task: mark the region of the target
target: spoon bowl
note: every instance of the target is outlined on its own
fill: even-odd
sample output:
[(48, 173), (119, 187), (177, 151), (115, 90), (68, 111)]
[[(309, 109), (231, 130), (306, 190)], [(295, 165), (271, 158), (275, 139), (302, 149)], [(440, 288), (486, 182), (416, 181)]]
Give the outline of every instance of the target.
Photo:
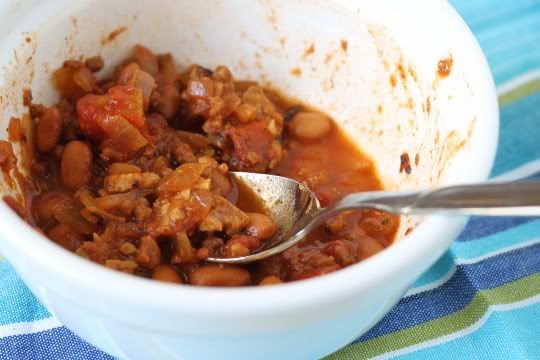
[(248, 256), (232, 258), (208, 258), (207, 262), (244, 264), (253, 262), (276, 254), (284, 250), (278, 247), (289, 239), (303, 238), (312, 228), (306, 229), (310, 223), (322, 210), (316, 196), (305, 185), (294, 180), (280, 176), (256, 173), (238, 172), (231, 172), (232, 177), (235, 181), (240, 182), (254, 192), (264, 206), (266, 213), (279, 227), (278, 232), (270, 239), (266, 241), (261, 249), (256, 253)]

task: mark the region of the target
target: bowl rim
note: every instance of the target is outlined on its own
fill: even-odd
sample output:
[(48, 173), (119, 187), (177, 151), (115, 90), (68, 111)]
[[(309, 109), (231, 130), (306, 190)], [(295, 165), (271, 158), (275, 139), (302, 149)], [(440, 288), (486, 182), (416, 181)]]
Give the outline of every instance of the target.
[[(399, 275), (402, 269), (441, 249), (440, 244), (430, 235), (446, 232), (456, 236), (462, 225), (461, 220), (449, 219), (438, 216), (429, 216), (410, 234), (378, 254), (350, 267), (319, 277), (267, 287), (223, 288), (184, 286), (163, 283), (118, 272), (84, 259), (62, 248), (31, 228), (2, 202), (0, 206), (0, 229), (3, 235), (0, 241), (15, 248), (27, 258), (24, 264), (35, 263), (37, 267), (49, 271), (65, 281), (61, 287), (71, 288), (65, 284), (80, 286), (81, 278), (88, 279), (84, 283), (87, 291), (146, 309), (157, 308), (168, 311), (179, 311), (208, 316), (223, 314), (248, 317), (263, 313), (268, 316), (278, 313), (290, 312), (331, 303), (377, 286), (386, 279)], [(493, 114), (490, 125), (494, 139), (480, 142), (474, 151), (482, 154), (483, 163), (476, 167), (474, 172), (463, 173), (459, 180), (465, 182), (482, 181), (488, 178), (495, 157), (499, 126), (495, 86), (486, 60), (476, 40), (457, 12), (446, 1), (438, 0), (437, 5), (447, 12), (460, 31), (465, 31), (476, 44), (476, 53), (470, 57), (485, 74), (482, 87), (486, 92), (485, 107)], [(63, 295), (75, 299), (77, 294), (65, 290)], [(216, 298), (220, 299), (220, 305), (216, 307)], [(58, 284), (50, 286), (61, 288)]]

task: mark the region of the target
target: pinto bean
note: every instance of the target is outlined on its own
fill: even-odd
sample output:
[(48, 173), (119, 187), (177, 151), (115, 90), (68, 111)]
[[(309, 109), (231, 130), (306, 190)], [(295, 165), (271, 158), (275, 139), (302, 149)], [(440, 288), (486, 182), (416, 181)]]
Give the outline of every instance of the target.
[(243, 286), (249, 285), (251, 281), (250, 274), (246, 269), (236, 266), (206, 265), (201, 267), (189, 274), (189, 283), (193, 285), (206, 286), (222, 286), (226, 287)]
[(177, 113), (179, 108), (181, 98), (180, 93), (176, 87), (170, 84), (165, 84), (167, 85), (160, 86), (158, 90), (160, 96), (156, 102), (156, 107), (159, 113), (169, 120), (173, 119)]
[(260, 246), (260, 239), (249, 235), (235, 235), (229, 240), (228, 240), (224, 247), (224, 252), (225, 256), (230, 258), (237, 257), (246, 256), (256, 249)]
[(148, 49), (140, 45), (136, 45), (134, 51), (134, 57), (137, 62), (143, 70), (153, 76), (157, 75), (159, 71), (159, 67), (158, 60), (157, 56)]
[(271, 275), (263, 278), (259, 283), (259, 285), (263, 286), (266, 285), (272, 285), (279, 284), (283, 282), (279, 277), (272, 275)]
[(61, 246), (68, 250), (73, 252), (77, 250), (84, 241), (84, 236), (73, 231), (65, 224), (59, 224), (54, 227), (48, 232), (48, 237)]
[(177, 73), (176, 67), (174, 63), (173, 57), (169, 54), (158, 56), (159, 70), (159, 80), (160, 84), (172, 84), (176, 81)]
[(52, 151), (57, 145), (61, 135), (62, 129), (62, 119), (61, 114), (57, 107), (52, 107), (48, 108), (42, 112), (39, 118), (36, 129), (36, 147), (39, 152), (46, 153)]
[(300, 140), (309, 141), (317, 140), (328, 134), (331, 129), (331, 122), (325, 115), (314, 112), (300, 112), (294, 116), (294, 117), (289, 125), (289, 129), (293, 136)]
[(278, 227), (269, 216), (263, 214), (255, 213), (247, 213), (250, 223), (246, 230), (248, 234), (263, 240), (270, 238), (278, 231)]
[(89, 145), (81, 141), (73, 140), (66, 145), (63, 152), (60, 167), (60, 177), (64, 185), (69, 189), (74, 191), (88, 184), (90, 180), (93, 155)]
[(182, 284), (183, 282), (181, 277), (178, 273), (172, 266), (165, 264), (161, 264), (156, 267), (153, 271), (152, 278), (155, 280), (172, 283)]
[(32, 213), (35, 218), (42, 226), (56, 222), (55, 214), (58, 208), (64, 206), (70, 200), (69, 196), (61, 193), (53, 192), (49, 192), (40, 195), (34, 198), (32, 204)]

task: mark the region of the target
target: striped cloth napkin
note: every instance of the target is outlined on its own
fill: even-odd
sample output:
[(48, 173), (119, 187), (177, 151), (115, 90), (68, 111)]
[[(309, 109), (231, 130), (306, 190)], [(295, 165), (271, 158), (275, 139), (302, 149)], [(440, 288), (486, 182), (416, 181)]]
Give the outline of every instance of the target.
[[(381, 322), (352, 344), (331, 356), (330, 359), (396, 358), (407, 359), (540, 359), (540, 219), (528, 218), (473, 218), (449, 251), (413, 286), (399, 303)], [(502, 179), (540, 178), (540, 125), (540, 0), (451, 0), (476, 34), (488, 58), (498, 86), (501, 111), (501, 135), (499, 152), (492, 176)], [(0, 359), (111, 359), (111, 357), (87, 344), (61, 325), (32, 295), (6, 261), (0, 259)]]

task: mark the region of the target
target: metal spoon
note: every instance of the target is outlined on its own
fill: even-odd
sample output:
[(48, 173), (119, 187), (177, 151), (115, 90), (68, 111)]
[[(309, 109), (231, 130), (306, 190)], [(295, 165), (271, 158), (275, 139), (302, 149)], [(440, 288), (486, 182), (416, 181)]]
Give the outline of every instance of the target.
[(301, 241), (310, 232), (325, 221), (340, 212), (355, 209), (373, 209), (395, 214), (404, 215), (414, 214), (419, 215), (430, 214), (496, 216), (540, 216), (540, 182), (487, 183), (446, 187), (431, 191), (388, 192), (384, 191), (355, 193), (349, 195), (330, 207), (322, 208), (314, 194), (304, 185), (291, 179), (279, 176), (253, 173), (231, 172), (234, 179), (242, 182), (256, 193), (266, 206), (269, 215), (278, 225), (280, 229), (276, 235), (265, 243), (264, 249), (248, 256), (229, 258), (208, 258), (207, 261), (216, 263), (243, 264), (254, 262), (280, 253)]

